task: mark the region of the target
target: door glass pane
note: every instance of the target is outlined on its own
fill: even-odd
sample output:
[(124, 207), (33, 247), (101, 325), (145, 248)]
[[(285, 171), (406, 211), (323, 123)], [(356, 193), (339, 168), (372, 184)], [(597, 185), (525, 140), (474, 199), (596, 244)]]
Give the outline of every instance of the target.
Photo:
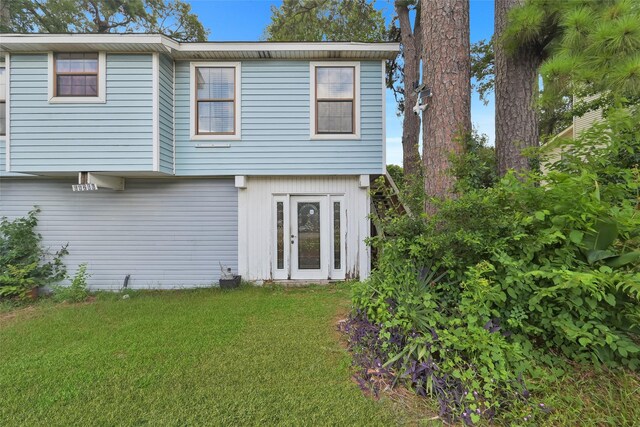
[(4, 101), (0, 101), (0, 135), (6, 135), (6, 102)]
[(283, 202), (276, 202), (277, 230), (277, 269), (284, 269), (284, 217)]
[(302, 270), (316, 269), (320, 269), (321, 262), (320, 257), (321, 250), (320, 237), (320, 202), (298, 202), (297, 207), (298, 239), (298, 268)]
[(341, 267), (341, 245), (340, 222), (340, 202), (333, 202), (333, 216), (334, 222), (333, 226), (334, 242), (334, 269), (339, 270)]

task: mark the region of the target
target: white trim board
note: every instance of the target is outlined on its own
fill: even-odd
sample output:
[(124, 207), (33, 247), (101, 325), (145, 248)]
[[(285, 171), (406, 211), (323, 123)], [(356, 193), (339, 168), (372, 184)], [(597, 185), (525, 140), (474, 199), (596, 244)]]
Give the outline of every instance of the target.
[(5, 66), (5, 118), (6, 122), (5, 127), (5, 136), (1, 137), (5, 142), (5, 172), (11, 172), (11, 158), (10, 151), (11, 153), (10, 136), (11, 125), (10, 112), (10, 105), (11, 93), (10, 89), (11, 75), (11, 59), (10, 54), (6, 54), (5, 60), (3, 65)]
[(153, 53), (152, 56), (152, 170), (157, 172), (160, 168), (160, 153), (159, 120), (159, 99), (160, 95), (159, 90), (159, 53)]
[(48, 52), (48, 68), (47, 72), (48, 100), (49, 103), (60, 104), (65, 104), (69, 103), (76, 104), (106, 103), (106, 81), (107, 77), (106, 70), (106, 54), (104, 51), (98, 52), (98, 97), (54, 97), (54, 84), (55, 86), (54, 71), (54, 52)]
[[(190, 140), (240, 140), (242, 127), (241, 108), (241, 62), (202, 62), (192, 61), (190, 64), (190, 82), (189, 86), (190, 90), (190, 105), (189, 109), (190, 113)], [(196, 101), (196, 77), (195, 73), (197, 67), (235, 67), (235, 128), (236, 132), (232, 135), (198, 135), (196, 127), (196, 109), (195, 105)]]
[[(309, 119), (310, 139), (315, 140), (359, 140), (361, 137), (360, 133), (361, 123), (361, 113), (360, 66), (360, 62), (346, 61), (310, 61), (309, 66), (309, 79), (310, 83), (309, 88), (310, 114)], [(354, 67), (354, 134), (316, 134), (316, 102), (315, 95), (316, 77), (315, 67)]]
[(172, 161), (173, 175), (177, 174), (176, 173), (176, 66), (175, 61), (171, 57), (172, 69), (172, 151)]
[(305, 50), (318, 51), (373, 52), (385, 53), (390, 52), (399, 52), (399, 43), (389, 42), (372, 43), (350, 42), (267, 42), (263, 41), (247, 42), (179, 42), (167, 36), (156, 34), (3, 34), (0, 41), (0, 45), (4, 50), (11, 51), (11, 46), (29, 44), (43, 46), (55, 44), (112, 44), (116, 49), (121, 45), (149, 45), (162, 51), (193, 52), (214, 52), (253, 52), (262, 51), (285, 52)]
[(381, 60), (382, 84), (382, 115), (381, 119), (382, 127), (382, 166), (383, 174), (386, 174), (386, 163), (387, 155), (386, 150), (387, 146), (386, 129), (386, 70), (386, 60)]

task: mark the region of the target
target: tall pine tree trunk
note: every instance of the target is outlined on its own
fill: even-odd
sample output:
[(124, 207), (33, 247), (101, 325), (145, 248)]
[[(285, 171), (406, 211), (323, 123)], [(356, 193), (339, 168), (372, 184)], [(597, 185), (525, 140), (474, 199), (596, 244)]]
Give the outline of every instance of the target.
[(408, 0), (395, 0), (395, 7), (399, 22), (401, 42), (403, 46), (403, 56), (404, 106), (402, 144), (403, 150), (403, 164), (404, 176), (408, 178), (419, 176), (420, 168), (419, 138), (420, 130), (420, 116), (415, 114), (412, 109), (416, 102), (417, 96), (414, 90), (414, 84), (420, 81), (420, 56), (422, 52), (421, 37), (420, 16), (416, 15), (414, 28), (412, 29), (409, 13)]
[(470, 105), (471, 99), (470, 76), (469, 0), (428, 0), (421, 3), (421, 19), (423, 31), (423, 81), (432, 91), (432, 97), (424, 100), (429, 104), (423, 115), (423, 143), (424, 187), (427, 200), (425, 207), (426, 212), (433, 213), (435, 208), (428, 200), (433, 197), (444, 198), (452, 196), (454, 178), (449, 172), (451, 155), (462, 150), (461, 140), (471, 129)]
[(501, 38), (507, 23), (508, 13), (511, 8), (524, 4), (524, 0), (495, 0), (495, 144), (499, 175), (503, 175), (510, 169), (521, 171), (529, 169), (529, 159), (522, 154), (523, 149), (539, 146), (539, 138), (538, 117), (535, 105), (538, 89), (538, 69), (541, 63), (541, 53), (536, 49), (523, 47), (516, 52), (507, 52), (504, 47)]

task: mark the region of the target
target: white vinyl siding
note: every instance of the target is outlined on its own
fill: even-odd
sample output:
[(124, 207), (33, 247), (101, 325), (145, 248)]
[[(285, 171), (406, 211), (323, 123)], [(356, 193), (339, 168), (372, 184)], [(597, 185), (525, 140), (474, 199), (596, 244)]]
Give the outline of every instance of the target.
[[(289, 250), (289, 230), (283, 230), (284, 246), (283, 269), (278, 269), (277, 260), (277, 202), (283, 202), (283, 216), (289, 221), (287, 198), (297, 195), (326, 197), (332, 202), (340, 202), (344, 213), (341, 236), (344, 240), (345, 253), (341, 254), (340, 269), (336, 271), (333, 256), (327, 257), (327, 268), (333, 278), (368, 278), (370, 263), (370, 249), (364, 242), (369, 235), (369, 188), (359, 188), (359, 176), (338, 176), (332, 177), (312, 176), (300, 177), (247, 177), (246, 189), (240, 189), (238, 194), (239, 212), (239, 271), (245, 277), (252, 280), (287, 279), (290, 261)], [(326, 238), (331, 239), (330, 252), (334, 252), (332, 230)], [(333, 204), (326, 206), (332, 211)]]

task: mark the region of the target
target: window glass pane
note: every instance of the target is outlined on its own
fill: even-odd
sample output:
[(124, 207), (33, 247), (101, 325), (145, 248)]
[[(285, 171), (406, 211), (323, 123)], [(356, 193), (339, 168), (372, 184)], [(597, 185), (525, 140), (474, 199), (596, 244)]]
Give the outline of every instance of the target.
[(300, 202), (297, 206), (298, 238), (298, 268), (302, 270), (307, 269), (321, 269), (321, 242), (320, 203), (316, 202)]
[(276, 202), (277, 232), (277, 269), (284, 269), (284, 215), (283, 202)]
[(0, 100), (5, 100), (6, 98), (6, 78), (5, 69), (4, 67), (0, 67)]
[(334, 228), (333, 232), (334, 236), (334, 269), (339, 270), (341, 267), (341, 245), (340, 222), (340, 202), (333, 202), (333, 216), (334, 222), (333, 226)]
[(318, 102), (317, 115), (317, 133), (353, 133), (353, 102), (339, 102), (321, 101)]
[(317, 67), (317, 95), (318, 99), (326, 98), (333, 99), (352, 99), (354, 92), (354, 67)]
[(57, 96), (97, 96), (97, 76), (93, 75), (57, 75)]
[(0, 135), (6, 135), (6, 105), (5, 101), (0, 101)]
[(59, 73), (97, 73), (98, 69), (98, 53), (62, 53), (60, 54), (56, 54), (56, 71)]
[(235, 68), (197, 68), (197, 95), (198, 99), (234, 99)]
[(208, 102), (200, 101), (198, 104), (198, 133), (233, 133), (235, 119), (234, 115), (235, 109), (234, 102), (230, 101), (226, 102)]

